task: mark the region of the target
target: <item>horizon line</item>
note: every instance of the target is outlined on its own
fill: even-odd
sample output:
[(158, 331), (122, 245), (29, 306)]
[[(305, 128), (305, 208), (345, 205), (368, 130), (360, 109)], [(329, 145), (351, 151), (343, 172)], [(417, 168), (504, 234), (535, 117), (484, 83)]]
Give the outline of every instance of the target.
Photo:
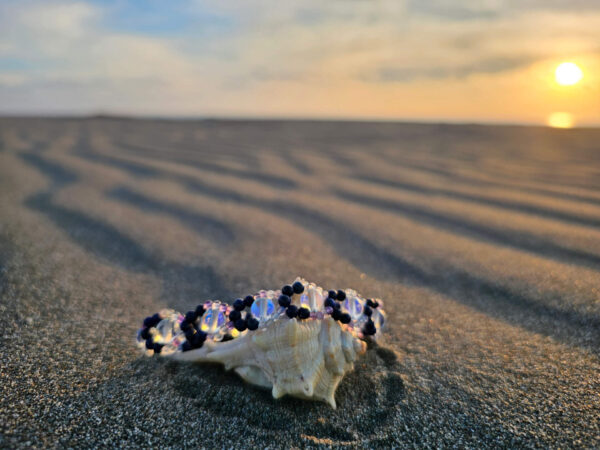
[(324, 116), (284, 115), (277, 116), (243, 115), (228, 114), (184, 115), (127, 114), (113, 113), (10, 113), (0, 112), (0, 119), (30, 119), (85, 120), (135, 120), (166, 121), (214, 121), (279, 122), (326, 122), (375, 123), (429, 125), (474, 126), (536, 127), (567, 130), (571, 129), (600, 129), (600, 123), (581, 123), (567, 128), (553, 127), (542, 122), (499, 120), (485, 120), (481, 121), (466, 119), (433, 118), (429, 119), (421, 118), (403, 118)]

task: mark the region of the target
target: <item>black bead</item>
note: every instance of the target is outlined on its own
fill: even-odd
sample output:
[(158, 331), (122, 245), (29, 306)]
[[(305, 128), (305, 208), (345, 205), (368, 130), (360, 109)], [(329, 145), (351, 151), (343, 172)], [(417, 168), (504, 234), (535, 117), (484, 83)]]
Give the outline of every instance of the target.
[(294, 294), (294, 290), (292, 286), (290, 285), (284, 285), (281, 290), (282, 294), (289, 296), (291, 296)]
[(337, 295), (337, 291), (335, 290), (329, 290), (328, 293), (328, 297), (334, 299), (336, 299)]
[(235, 300), (233, 304), (233, 308), (238, 311), (240, 311), (244, 310), (245, 306), (244, 301), (240, 298), (239, 298)]
[(185, 320), (180, 323), (180, 329), (185, 332), (186, 331), (191, 327), (190, 323)]
[(232, 310), (229, 314), (229, 320), (233, 322), (235, 322), (241, 318), (241, 315), (240, 311), (236, 310)]
[(191, 341), (189, 342), (193, 341), (194, 337), (194, 336), (196, 333), (195, 329), (191, 327), (185, 331), (185, 334), (186, 340)]
[(203, 343), (207, 338), (207, 333), (203, 331), (197, 331), (196, 336), (198, 336), (198, 340), (199, 338)]
[(247, 321), (247, 326), (249, 330), (255, 330), (257, 329), (259, 325), (259, 321), (257, 319), (253, 318), (249, 318)]
[(154, 343), (152, 339), (150, 338), (146, 340), (145, 345), (147, 349), (153, 349), (154, 347)]
[(254, 297), (251, 295), (249, 295), (244, 298), (244, 303), (246, 307), (251, 307), (254, 301)]
[(374, 306), (375, 304), (372, 299), (367, 299), (366, 302), (367, 306), (371, 307), (372, 308), (376, 307)]
[(197, 348), (201, 348), (207, 336), (206, 333), (202, 332), (197, 332), (193, 337), (191, 341), (191, 343), (192, 347)]
[(303, 292), (304, 290), (304, 285), (300, 282), (298, 281), (293, 283), (292, 287), (295, 294), (299, 294)]
[(228, 333), (224, 335), (221, 341), (222, 342), (226, 342), (234, 339), (232, 335)]
[(205, 312), (204, 306), (202, 305), (198, 305), (195, 311), (197, 316), (197, 317), (201, 317)]
[(346, 295), (344, 291), (342, 290), (338, 290), (336, 296), (337, 300), (342, 301), (346, 299)]
[(372, 308), (368, 306), (365, 306), (363, 310), (363, 314), (366, 316), (371, 316), (373, 312)]
[(338, 309), (334, 309), (331, 315), (331, 317), (335, 320), (340, 320), (340, 319), (342, 315), (341, 311)]
[(149, 328), (154, 327), (161, 321), (161, 319), (158, 313), (148, 317), (144, 320), (144, 326)]
[(149, 328), (143, 328), (140, 334), (140, 337), (145, 340), (150, 339)]
[(289, 305), (286, 311), (286, 313), (289, 318), (295, 318), (298, 312), (298, 308), (294, 305)]
[(374, 335), (376, 332), (376, 328), (374, 322), (371, 320), (369, 320), (366, 324), (363, 330), (363, 333), (366, 335)]
[(197, 319), (197, 316), (195, 311), (188, 311), (186, 314), (185, 319), (187, 322), (192, 323)]
[(156, 354), (160, 353), (164, 345), (163, 344), (155, 343), (153, 349)]
[(283, 307), (287, 307), (290, 306), (291, 302), (291, 298), (288, 296), (284, 294), (281, 294), (278, 300), (279, 305)]
[(340, 320), (341, 323), (346, 324), (350, 323), (351, 322), (351, 318), (350, 314), (346, 313), (342, 313), (339, 320)]
[(334, 299), (330, 297), (329, 297), (325, 300), (324, 305), (326, 307), (330, 307), (335, 309), (336, 303)]
[(239, 319), (235, 321), (235, 328), (239, 331), (241, 332), (246, 330), (247, 328), (247, 324), (245, 320), (243, 319)]
[(374, 304), (373, 306), (374, 308), (378, 308), (379, 306), (379, 304), (376, 300), (372, 303)]
[(306, 319), (310, 317), (310, 310), (304, 307), (300, 307), (297, 312), (297, 317), (300, 319)]
[(186, 341), (181, 346), (182, 352), (186, 352), (187, 351), (192, 350), (193, 347), (192, 347), (190, 343)]
[(341, 309), (341, 304), (339, 302), (335, 302), (334, 307), (334, 309), (339, 310)]

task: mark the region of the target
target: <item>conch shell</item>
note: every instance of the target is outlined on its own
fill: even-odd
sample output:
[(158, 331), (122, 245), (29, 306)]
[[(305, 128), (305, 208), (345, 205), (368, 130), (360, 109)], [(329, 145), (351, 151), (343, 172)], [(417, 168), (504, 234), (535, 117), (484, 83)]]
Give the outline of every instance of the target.
[(353, 370), (353, 364), (357, 357), (366, 351), (366, 343), (341, 328), (330, 316), (321, 320), (299, 321), (295, 319), (275, 321), (272, 325), (227, 342), (208, 342), (200, 349), (174, 354), (175, 359), (198, 362), (216, 362), (224, 364), (226, 370), (234, 369), (236, 373), (249, 383), (272, 389), (272, 396), (277, 399), (286, 394), (302, 398), (326, 401), (335, 409), (336, 405), (334, 397), (336, 388), (346, 372)]
[[(239, 331), (226, 322), (226, 316), (233, 311), (230, 306), (217, 302), (206, 302), (202, 308), (205, 312), (195, 320), (196, 329), (205, 340), (199, 348), (191, 348), (181, 330), (182, 315), (169, 310), (160, 312), (160, 322), (150, 330), (143, 328), (138, 335), (138, 343), (149, 353), (157, 351), (163, 356), (182, 361), (201, 362), (215, 362), (223, 364), (226, 370), (233, 370), (248, 383), (271, 389), (274, 398), (279, 398), (286, 394), (300, 398), (324, 401), (336, 409), (335, 392), (345, 373), (353, 370), (355, 360), (367, 350), (360, 326), (372, 321), (373, 312), (366, 305), (366, 301), (350, 290), (347, 301), (335, 306), (341, 311), (346, 311), (351, 320), (339, 321), (339, 314), (331, 314), (332, 309), (324, 306), (324, 290), (299, 278), (304, 288), (302, 296), (292, 296), (293, 302), (311, 311), (310, 316), (303, 319), (296, 317), (290, 318), (283, 306), (276, 308), (273, 299), (280, 297), (280, 291), (263, 291), (255, 295), (252, 310), (261, 320), (261, 326), (253, 330)], [(383, 311), (377, 307), (376, 314), (377, 325), (383, 326)], [(144, 331), (151, 341), (148, 345), (139, 336)], [(251, 312), (245, 312), (246, 320), (254, 318)], [(187, 330), (188, 341), (193, 341)], [(361, 314), (365, 309), (369, 315)]]

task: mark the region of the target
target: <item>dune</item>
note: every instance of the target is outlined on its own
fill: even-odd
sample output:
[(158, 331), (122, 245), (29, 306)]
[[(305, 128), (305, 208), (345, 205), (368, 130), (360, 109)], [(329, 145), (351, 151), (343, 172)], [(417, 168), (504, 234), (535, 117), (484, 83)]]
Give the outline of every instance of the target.
[[(600, 129), (559, 130), (539, 127), (311, 121), (150, 120), (99, 117), (86, 119), (0, 118), (0, 301), (2, 344), (0, 360), (0, 447), (315, 447), (594, 447), (600, 445)], [(373, 345), (336, 391), (337, 408), (292, 398), (272, 399), (270, 392), (248, 385), (219, 366), (180, 364), (139, 355), (133, 340), (143, 318), (166, 306), (185, 311), (208, 299), (232, 300), (264, 288), (278, 288), (300, 275), (326, 288), (349, 288), (386, 301), (388, 319), (383, 341)]]

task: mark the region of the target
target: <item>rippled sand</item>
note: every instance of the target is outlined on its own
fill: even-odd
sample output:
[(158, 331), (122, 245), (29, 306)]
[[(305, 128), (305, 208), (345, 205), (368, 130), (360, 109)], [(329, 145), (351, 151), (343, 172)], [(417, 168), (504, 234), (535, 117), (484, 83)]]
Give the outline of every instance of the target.
[[(0, 301), (2, 344), (0, 360), (0, 446), (51, 446), (298, 447), (319, 445), (380, 447), (465, 446), (591, 447), (600, 445), (600, 130), (554, 130), (545, 128), (316, 122), (183, 121), (10, 119), (0, 119)], [(300, 275), (327, 288), (352, 287), (365, 295), (385, 298), (389, 325), (382, 346), (372, 346), (355, 372), (345, 378), (336, 395), (338, 408), (292, 399), (273, 400), (269, 392), (251, 387), (217, 366), (195, 366), (140, 358), (132, 341), (141, 318), (167, 305), (184, 311), (209, 298), (229, 300), (263, 288), (277, 288)]]

